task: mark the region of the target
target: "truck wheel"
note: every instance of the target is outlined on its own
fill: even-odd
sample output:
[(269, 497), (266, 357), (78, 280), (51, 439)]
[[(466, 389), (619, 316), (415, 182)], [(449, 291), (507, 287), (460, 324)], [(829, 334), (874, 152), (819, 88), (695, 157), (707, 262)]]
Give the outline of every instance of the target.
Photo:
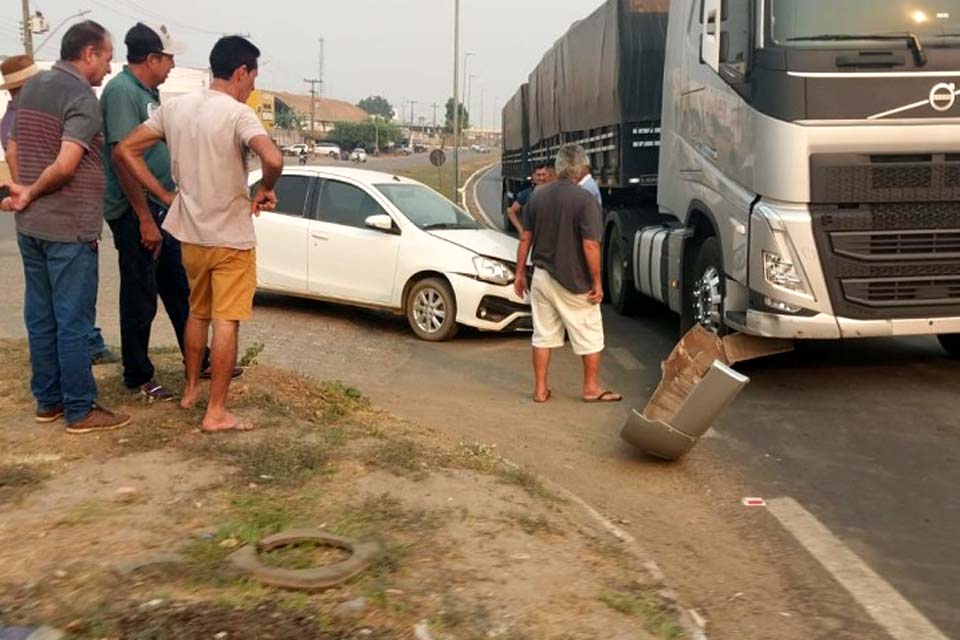
[(606, 273), (608, 301), (619, 314), (628, 316), (638, 313), (643, 305), (644, 300), (642, 294), (636, 290), (629, 268), (630, 256), (629, 252), (624, 246), (624, 241), (619, 232), (614, 230), (607, 242), (606, 253)]
[(698, 323), (709, 331), (721, 336), (726, 335), (729, 331), (724, 322), (725, 278), (723, 268), (721, 245), (715, 237), (709, 237), (700, 245), (692, 277), (687, 280), (692, 283), (686, 289), (683, 311), (681, 315), (681, 329), (684, 334)]
[(939, 334), (939, 340), (943, 348), (951, 357), (960, 359), (960, 334)]
[(456, 321), (457, 308), (454, 294), (447, 281), (437, 278), (426, 278), (413, 285), (408, 295), (406, 305), (406, 313), (409, 325), (418, 338), (428, 341), (440, 342), (452, 339), (456, 334), (459, 328)]
[(503, 229), (504, 232), (509, 235), (513, 235), (514, 230), (507, 213), (511, 204), (510, 200), (505, 191), (502, 195), (501, 209), (502, 213)]

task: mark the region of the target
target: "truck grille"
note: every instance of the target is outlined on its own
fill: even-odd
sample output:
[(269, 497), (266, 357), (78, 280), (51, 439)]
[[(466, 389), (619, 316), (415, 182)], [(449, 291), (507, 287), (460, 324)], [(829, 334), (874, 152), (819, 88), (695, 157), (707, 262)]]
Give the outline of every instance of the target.
[(835, 232), (830, 234), (834, 253), (863, 261), (900, 260), (924, 260), (933, 258), (954, 259), (960, 258), (960, 229), (938, 231), (919, 230), (903, 231), (857, 231)]
[(892, 307), (942, 305), (960, 305), (960, 276), (953, 277), (933, 278), (871, 279), (849, 279), (841, 281), (846, 300), (871, 307)]
[(854, 319), (877, 319), (960, 315), (960, 202), (900, 202), (856, 205), (811, 206), (815, 234), (835, 314)]
[(810, 160), (812, 202), (820, 204), (922, 202), (946, 202), (960, 200), (960, 154), (873, 155), (813, 154)]

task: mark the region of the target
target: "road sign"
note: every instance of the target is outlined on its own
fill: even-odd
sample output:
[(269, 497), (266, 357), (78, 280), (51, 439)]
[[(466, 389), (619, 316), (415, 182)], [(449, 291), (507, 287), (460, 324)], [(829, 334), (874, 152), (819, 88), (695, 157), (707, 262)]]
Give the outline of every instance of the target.
[(446, 159), (446, 155), (442, 149), (434, 149), (430, 154), (430, 161), (432, 165), (439, 168), (445, 163)]

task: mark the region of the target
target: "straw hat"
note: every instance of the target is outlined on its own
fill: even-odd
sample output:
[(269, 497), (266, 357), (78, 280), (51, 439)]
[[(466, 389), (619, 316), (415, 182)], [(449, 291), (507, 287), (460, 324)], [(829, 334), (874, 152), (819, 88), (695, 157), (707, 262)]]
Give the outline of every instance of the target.
[(41, 71), (36, 65), (31, 57), (26, 55), (16, 55), (5, 59), (0, 65), (0, 73), (2, 73), (3, 83), (0, 87), (0, 90), (12, 90), (20, 88), (32, 77)]

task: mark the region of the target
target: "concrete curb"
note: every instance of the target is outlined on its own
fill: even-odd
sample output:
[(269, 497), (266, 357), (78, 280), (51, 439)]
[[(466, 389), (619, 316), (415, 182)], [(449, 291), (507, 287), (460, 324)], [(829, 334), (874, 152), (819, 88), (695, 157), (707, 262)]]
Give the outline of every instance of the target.
[(468, 178), (459, 194), (461, 207), (462, 206), (479, 222), (491, 228), (497, 229), (498, 228), (488, 215), (479, 202), (476, 191), (476, 186), (479, 182), (481, 176), (500, 164), (500, 162), (494, 162), (476, 171)]

